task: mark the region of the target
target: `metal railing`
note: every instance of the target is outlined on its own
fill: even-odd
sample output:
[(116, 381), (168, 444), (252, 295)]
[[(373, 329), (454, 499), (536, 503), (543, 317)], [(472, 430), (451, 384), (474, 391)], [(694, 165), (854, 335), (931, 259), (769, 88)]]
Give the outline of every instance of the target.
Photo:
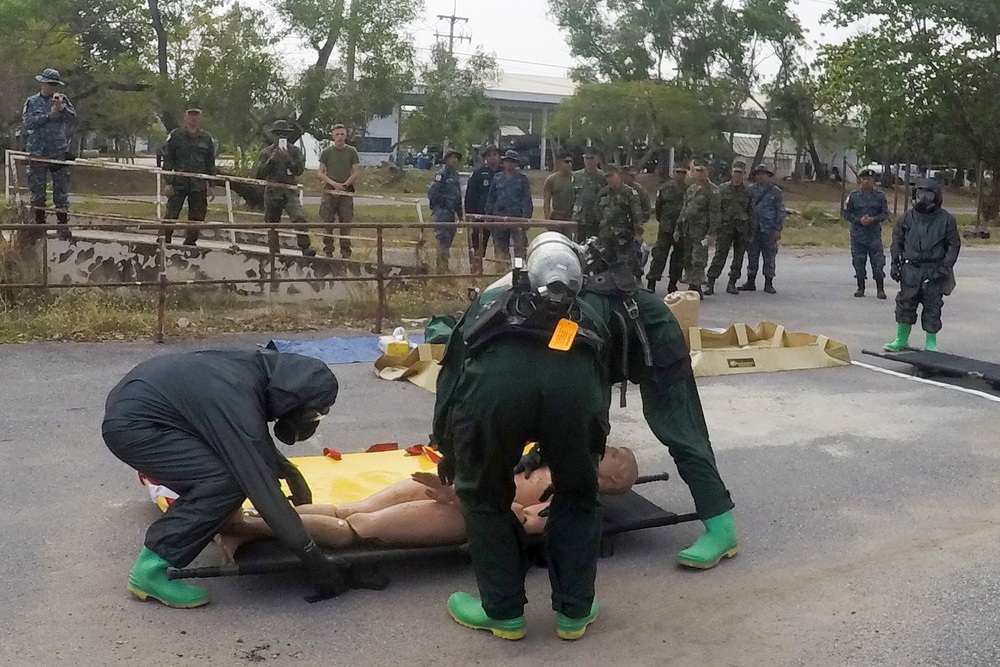
[[(37, 158), (17, 151), (7, 151), (5, 163), (5, 196), (14, 200), (22, 221), (28, 208), (22, 197), (23, 188), (18, 181), (18, 162), (35, 162), (81, 168), (90, 168), (147, 173), (156, 177), (156, 220), (108, 214), (101, 215), (73, 212), (73, 218), (88, 221), (63, 224), (0, 224), (0, 232), (15, 232), (14, 243), (41, 239), (43, 260), (40, 279), (35, 281), (0, 283), (5, 289), (102, 289), (131, 287), (156, 290), (157, 318), (154, 341), (164, 341), (168, 289), (173, 287), (258, 285), (270, 296), (278, 285), (289, 283), (311, 284), (354, 283), (375, 284), (377, 295), (375, 333), (381, 333), (388, 311), (388, 284), (440, 280), (498, 278), (509, 269), (506, 261), (479, 257), (474, 266), (471, 246), (469, 273), (418, 273), (389, 276), (385, 256), (386, 245), (400, 243), (397, 238), (387, 239), (387, 233), (413, 230), (419, 234), (418, 240), (403, 243), (415, 246), (417, 272), (427, 268), (421, 257), (425, 233), (445, 224), (453, 225), (457, 230), (542, 227), (573, 232), (576, 222), (475, 215), (467, 215), (465, 221), (450, 223), (424, 223), (420, 199), (405, 200), (405, 204), (415, 204), (418, 222), (280, 223), (237, 221), (233, 201), (231, 183), (296, 190), (302, 202), (304, 190), (301, 185), (280, 184), (235, 176), (166, 171), (158, 168), (81, 159), (69, 161)], [(274, 233), (290, 235), (303, 233), (305, 227), (314, 236), (317, 229), (339, 229), (374, 230), (376, 237), (349, 237), (374, 242), (375, 255), (372, 275), (330, 275), (322, 277), (291, 277), (279, 275), (276, 259), (297, 257), (301, 254), (285, 252), (267, 243), (267, 271), (256, 278), (187, 279), (171, 280), (167, 275), (167, 245), (164, 232), (187, 230), (221, 231), (228, 234), (231, 244), (224, 251), (230, 254), (243, 250), (237, 242), (236, 233)], [(122, 243), (146, 243), (156, 246), (155, 280), (59, 283), (49, 282), (48, 232), (54, 230), (80, 230), (122, 232), (157, 232), (146, 239), (109, 239)], [(184, 222), (166, 221), (162, 218), (163, 178), (174, 176), (200, 179), (225, 184), (226, 222)], [(346, 260), (311, 257), (305, 261), (341, 264)], [(484, 272), (483, 264), (496, 268), (499, 272)], [(112, 197), (116, 200), (151, 202), (123, 197)], [(400, 200), (386, 197), (359, 195), (365, 198)], [(358, 194), (337, 192), (330, 194), (358, 197)]]
[[(273, 290), (277, 285), (289, 283), (313, 284), (336, 283), (375, 283), (377, 295), (375, 333), (381, 333), (388, 311), (388, 281), (398, 281), (403, 283), (442, 280), (497, 278), (506, 273), (506, 267), (499, 273), (474, 272), (464, 273), (421, 273), (387, 276), (385, 257), (385, 231), (390, 230), (410, 229), (427, 230), (440, 226), (432, 223), (351, 223), (352, 227), (375, 230), (376, 255), (373, 275), (333, 275), (321, 277), (290, 277), (277, 275), (276, 257), (290, 258), (299, 256), (269, 250), (268, 273), (257, 278), (195, 279), (170, 280), (167, 275), (167, 245), (162, 232), (175, 227), (171, 224), (137, 220), (117, 222), (50, 224), (0, 224), (0, 232), (13, 232), (32, 236), (41, 231), (43, 262), (41, 279), (37, 281), (0, 283), (0, 287), (8, 289), (61, 289), (78, 288), (101, 289), (131, 287), (136, 288), (155, 288), (157, 296), (157, 321), (154, 337), (155, 342), (163, 342), (165, 337), (166, 306), (168, 289), (174, 287), (259, 285), (263, 289)], [(157, 239), (150, 239), (157, 247), (155, 267), (157, 280), (145, 280), (77, 283), (50, 283), (48, 279), (48, 230), (81, 229), (107, 231), (161, 231)], [(187, 223), (191, 229), (244, 231), (251, 230), (286, 230), (299, 231), (300, 226), (293, 223), (248, 223), (232, 225), (225, 223)], [(540, 221), (508, 218), (495, 218), (488, 221), (470, 221), (451, 223), (458, 228), (495, 228), (500, 221), (504, 227), (526, 229), (539, 226)], [(570, 230), (576, 226), (573, 222), (543, 221), (546, 227)], [(309, 262), (337, 262), (342, 261), (313, 256)]]

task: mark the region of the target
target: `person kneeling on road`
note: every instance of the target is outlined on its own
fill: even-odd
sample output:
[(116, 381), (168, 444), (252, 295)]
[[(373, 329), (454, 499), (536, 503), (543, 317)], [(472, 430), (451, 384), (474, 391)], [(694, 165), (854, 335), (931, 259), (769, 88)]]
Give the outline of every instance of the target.
[(944, 296), (950, 295), (956, 286), (954, 269), (961, 247), (961, 239), (955, 217), (942, 208), (943, 198), (940, 184), (929, 179), (920, 182), (913, 194), (914, 204), (897, 222), (893, 231), (890, 276), (901, 285), (896, 300), (895, 316), (897, 324), (897, 337), (883, 348), (896, 353), (906, 347), (912, 327), (917, 322), (917, 305), (922, 306), (921, 320), (926, 336), (925, 350), (937, 352), (937, 334), (942, 328), (941, 314)]
[(438, 467), (442, 482), (454, 484), (464, 518), (481, 600), (462, 592), (453, 593), (447, 604), (450, 615), (464, 627), (491, 631), (497, 637), (515, 640), (525, 636), (525, 530), (511, 508), (516, 493), (512, 471), (519, 462), (525, 441), (537, 441), (551, 472), (554, 493), (544, 534), (558, 636), (566, 640), (581, 637), (598, 612), (594, 586), (601, 531), (597, 462), (605, 447), (608, 430), (608, 406), (605, 399), (607, 329), (578, 297), (583, 281), (581, 263), (568, 237), (549, 231), (527, 251), (527, 271), (516, 268), (510, 288), (490, 289), (471, 305), (449, 341), (438, 378), (433, 437), (444, 455)]
[(381, 588), (384, 581), (361, 581), (337, 560), (323, 553), (306, 531), (298, 514), (282, 493), (279, 479), (287, 480), (295, 505), (311, 503), (311, 491), (300, 473), (277, 449), (268, 430), (268, 422), (275, 422), (274, 436), (287, 445), (310, 438), (337, 398), (338, 383), (326, 364), (312, 358), (269, 351), (205, 351), (192, 353), (164, 355), (142, 363), (129, 372), (109, 394), (102, 430), (105, 442), (112, 453), (129, 466), (180, 494), (164, 515), (148, 528), (145, 544), (129, 576), (128, 590), (141, 599), (153, 598), (170, 607), (191, 608), (209, 603), (207, 590), (168, 578), (167, 567), (184, 568), (197, 556), (248, 498), (279, 540), (303, 559), (319, 597), (328, 597), (352, 588)]

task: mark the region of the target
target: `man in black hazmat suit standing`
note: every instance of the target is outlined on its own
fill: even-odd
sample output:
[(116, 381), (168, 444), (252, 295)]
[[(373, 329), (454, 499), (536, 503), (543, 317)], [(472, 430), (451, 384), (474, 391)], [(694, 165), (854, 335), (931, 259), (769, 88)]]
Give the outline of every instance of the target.
[(961, 239), (955, 217), (942, 208), (943, 198), (940, 184), (936, 181), (928, 179), (919, 183), (913, 194), (914, 205), (896, 223), (892, 235), (890, 277), (901, 284), (896, 300), (895, 316), (897, 324), (897, 338), (883, 347), (888, 351), (898, 352), (907, 346), (912, 326), (917, 322), (917, 306), (922, 306), (921, 323), (926, 335), (925, 350), (937, 352), (937, 334), (942, 328), (941, 314), (944, 296), (951, 294), (955, 286), (954, 268), (961, 248)]
[(168, 566), (185, 567), (199, 554), (248, 497), (280, 542), (302, 557), (320, 598), (354, 587), (362, 587), (337, 560), (323, 553), (308, 535), (297, 513), (281, 491), (280, 479), (287, 480), (294, 505), (311, 503), (311, 492), (302, 475), (273, 444), (267, 422), (275, 422), (274, 436), (288, 445), (310, 438), (337, 398), (338, 380), (323, 362), (299, 355), (265, 351), (238, 351), (233, 350), (163, 355), (139, 364), (109, 393), (102, 430), (105, 441), (112, 454), (138, 471), (179, 494), (166, 513), (149, 527), (143, 548), (129, 576), (128, 590), (141, 599), (153, 598), (170, 607), (191, 608), (209, 603), (208, 591), (167, 577)]

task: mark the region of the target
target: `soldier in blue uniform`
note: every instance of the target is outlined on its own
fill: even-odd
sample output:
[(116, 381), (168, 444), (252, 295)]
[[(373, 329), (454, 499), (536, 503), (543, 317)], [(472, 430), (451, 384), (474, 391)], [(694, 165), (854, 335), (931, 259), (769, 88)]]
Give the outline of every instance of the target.
[(457, 166), (462, 157), (458, 151), (450, 150), (444, 155), (444, 165), (435, 177), (428, 189), (428, 198), (435, 223), (440, 223), (435, 228), (435, 235), (438, 245), (437, 271), (448, 271), (450, 250), (457, 231), (455, 222), (464, 219), (460, 176), (457, 171)]
[[(520, 157), (514, 150), (507, 150), (502, 158), (503, 171), (494, 176), (487, 199), (487, 215), (524, 218), (531, 218), (533, 214), (533, 201), (528, 177), (520, 171)], [(524, 228), (497, 227), (493, 229), (494, 248), (498, 259), (510, 261), (511, 253), (510, 248), (513, 244), (515, 257), (524, 257), (527, 247), (527, 235)]]
[[(490, 186), (495, 175), (501, 171), (499, 149), (493, 145), (488, 145), (482, 150), (481, 155), (485, 163), (473, 172), (467, 184), (465, 196), (465, 214), (485, 214)], [(490, 236), (489, 228), (469, 229), (470, 251), (470, 265), (474, 271), (482, 272), (482, 261), (485, 255)]]
[[(69, 156), (69, 127), (76, 118), (76, 111), (69, 99), (57, 89), (65, 84), (57, 70), (49, 68), (34, 78), (42, 84), (40, 92), (28, 98), (24, 104), (22, 118), (27, 152), (33, 157), (62, 160)], [(28, 169), (28, 180), (30, 191), (30, 205), (34, 210), (36, 224), (46, 224), (46, 189), (48, 176), (51, 172), (53, 187), (53, 199), (57, 212), (56, 216), (59, 224), (67, 224), (68, 218), (70, 173), (65, 165), (30, 162)], [(60, 231), (59, 237), (67, 241), (71, 236), (68, 229)]]
[(776, 257), (782, 229), (787, 214), (782, 190), (770, 181), (775, 174), (765, 165), (761, 164), (755, 167), (753, 176), (756, 182), (751, 188), (754, 216), (757, 224), (751, 236), (747, 252), (747, 282), (739, 287), (739, 291), (756, 291), (756, 278), (761, 258), (763, 254), (764, 291), (770, 294), (776, 293), (773, 283), (776, 270)]
[(882, 242), (882, 223), (889, 218), (889, 210), (887, 200), (883, 192), (875, 188), (875, 172), (869, 169), (864, 169), (859, 174), (860, 188), (852, 192), (845, 201), (842, 208), (842, 215), (851, 225), (851, 252), (858, 288), (854, 297), (865, 297), (866, 267), (869, 260), (877, 290), (877, 299), (887, 299), (884, 287), (884, 275), (885, 257)]

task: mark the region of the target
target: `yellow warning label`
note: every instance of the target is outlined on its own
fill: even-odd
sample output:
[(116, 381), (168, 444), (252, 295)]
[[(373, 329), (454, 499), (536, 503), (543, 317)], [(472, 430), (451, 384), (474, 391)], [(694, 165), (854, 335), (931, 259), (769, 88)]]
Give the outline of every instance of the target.
[(579, 325), (573, 321), (563, 318), (559, 322), (547, 346), (551, 349), (559, 351), (566, 351), (570, 350), (577, 334), (579, 329)]

